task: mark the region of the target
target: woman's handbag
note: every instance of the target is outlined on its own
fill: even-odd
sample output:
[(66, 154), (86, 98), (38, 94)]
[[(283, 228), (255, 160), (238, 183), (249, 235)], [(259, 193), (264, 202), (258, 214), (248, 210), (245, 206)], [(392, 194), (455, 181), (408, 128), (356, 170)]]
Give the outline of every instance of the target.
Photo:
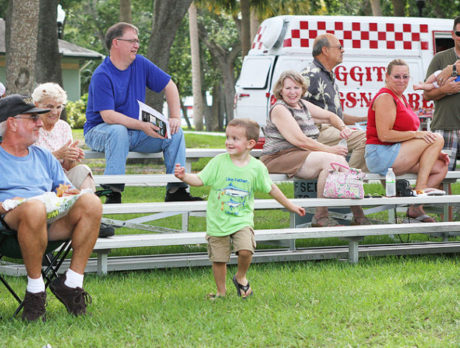
[[(327, 198), (335, 198), (358, 199), (364, 198), (363, 180), (366, 175), (360, 169), (352, 168), (342, 165), (336, 162), (329, 163), (332, 168), (329, 172), (324, 189), (323, 196)], [(339, 167), (343, 167), (346, 171), (339, 171)]]

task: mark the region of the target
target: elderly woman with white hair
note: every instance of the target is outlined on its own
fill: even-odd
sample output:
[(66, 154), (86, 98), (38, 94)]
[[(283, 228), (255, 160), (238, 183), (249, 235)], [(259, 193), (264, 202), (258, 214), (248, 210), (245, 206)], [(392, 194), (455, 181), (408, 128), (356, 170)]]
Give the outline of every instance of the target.
[(73, 141), (71, 126), (65, 121), (60, 119), (63, 108), (67, 101), (67, 94), (58, 84), (49, 82), (40, 85), (36, 87), (32, 94), (32, 98), (35, 105), (42, 108), (50, 109), (50, 112), (46, 113), (40, 115), (43, 125), (40, 129), (38, 138), (35, 145), (48, 149), (58, 159), (65, 171), (67, 176), (71, 182), (76, 188), (81, 189), (89, 188), (95, 191), (95, 184), (91, 170), (88, 166), (79, 163), (84, 157), (84, 153), (82, 149), (78, 147), (78, 141)]
[[(39, 136), (37, 141), (33, 144), (47, 149), (59, 160), (68, 178), (72, 185), (79, 189), (91, 189), (94, 193), (95, 189), (95, 182), (90, 168), (86, 165), (78, 163), (84, 158), (84, 153), (82, 149), (78, 147), (78, 141), (73, 141), (72, 131), (70, 125), (65, 121), (60, 119), (61, 114), (67, 101), (67, 93), (56, 83), (49, 82), (41, 84), (35, 88), (32, 94), (32, 98), (34, 103), (37, 107), (51, 109), (48, 113), (39, 114), (43, 125), (39, 130)], [(101, 223), (101, 225), (99, 237), (106, 237), (114, 234), (114, 228)]]

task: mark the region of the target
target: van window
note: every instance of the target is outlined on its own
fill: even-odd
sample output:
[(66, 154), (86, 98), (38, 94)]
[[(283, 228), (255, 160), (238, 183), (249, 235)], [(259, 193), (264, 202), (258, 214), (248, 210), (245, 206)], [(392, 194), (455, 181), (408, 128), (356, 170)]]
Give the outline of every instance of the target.
[(451, 35), (451, 32), (439, 31), (433, 31), (434, 38), (434, 42), (435, 41), (433, 46), (435, 50), (434, 54), (453, 47), (454, 46), (454, 42)]
[(263, 58), (251, 58), (246, 60), (242, 67), (239, 80), (237, 85), (242, 88), (259, 89), (263, 89), (267, 88), (269, 73), (273, 60), (273, 57), (265, 57)]

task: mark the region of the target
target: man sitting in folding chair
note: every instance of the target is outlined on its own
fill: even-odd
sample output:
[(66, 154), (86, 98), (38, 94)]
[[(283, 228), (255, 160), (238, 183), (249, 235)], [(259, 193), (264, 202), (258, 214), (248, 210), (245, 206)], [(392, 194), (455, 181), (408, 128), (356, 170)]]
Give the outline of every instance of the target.
[(97, 240), (102, 212), (102, 206), (98, 197), (91, 193), (81, 194), (66, 215), (51, 223), (47, 223), (47, 214), (44, 202), (36, 199), (27, 200), (9, 211), (3, 204), (7, 200), (33, 197), (54, 191), (62, 184), (70, 185), (59, 163), (50, 152), (32, 145), (38, 137), (39, 129), (43, 125), (38, 114), (48, 112), (50, 109), (41, 109), (28, 102), (21, 95), (11, 95), (0, 100), (0, 136), (3, 131), (3, 138), (0, 144), (0, 216), (5, 228), (17, 231), (17, 236), (28, 277), (22, 317), (25, 321), (45, 320), (46, 288), (41, 274), (42, 260), (48, 241), (71, 239), (73, 251), (70, 267), (64, 275), (59, 276), (51, 282), (50, 288), (53, 293), (67, 308), (68, 312), (74, 315), (86, 314), (86, 306), (90, 298), (83, 288), (83, 275), (89, 257)]

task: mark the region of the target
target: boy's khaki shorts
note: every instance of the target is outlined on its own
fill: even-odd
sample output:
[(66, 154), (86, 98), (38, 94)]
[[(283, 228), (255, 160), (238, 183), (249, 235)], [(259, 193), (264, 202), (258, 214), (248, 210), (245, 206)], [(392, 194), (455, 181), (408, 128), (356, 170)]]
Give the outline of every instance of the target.
[(206, 235), (206, 239), (208, 243), (208, 254), (210, 261), (215, 262), (221, 262), (228, 263), (230, 259), (232, 245), (233, 243), (233, 249), (236, 254), (241, 250), (248, 250), (252, 253), (254, 253), (256, 246), (254, 231), (251, 227), (245, 227), (240, 230), (230, 235), (226, 236), (218, 237)]

